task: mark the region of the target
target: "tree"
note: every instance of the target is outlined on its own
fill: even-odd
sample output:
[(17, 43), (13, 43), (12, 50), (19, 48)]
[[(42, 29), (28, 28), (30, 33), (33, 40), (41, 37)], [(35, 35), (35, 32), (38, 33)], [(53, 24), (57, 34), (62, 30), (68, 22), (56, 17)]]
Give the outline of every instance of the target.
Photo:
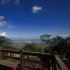
[(66, 39), (66, 42), (70, 41), (70, 37), (69, 35)]
[(38, 47), (33, 43), (29, 44), (26, 44), (25, 47), (21, 48), (25, 50), (23, 51), (27, 51), (36, 52), (44, 52), (44, 51), (43, 47)]
[(52, 39), (52, 43), (56, 44), (57, 42), (57, 41), (56, 37), (53, 37)]
[(38, 47), (36, 47), (34, 43), (30, 44), (26, 44), (24, 48), (21, 49), (24, 49), (26, 51), (38, 52)]
[(56, 36), (56, 39), (59, 41), (57, 42), (61, 42), (63, 38), (59, 36)]
[(64, 41), (60, 42), (52, 48), (52, 51), (57, 51), (61, 57), (62, 58), (66, 57), (67, 55), (68, 50), (69, 52), (70, 46), (67, 42), (62, 42)]
[(11, 46), (8, 46), (12, 44), (10, 41), (11, 40), (2, 36), (0, 36), (0, 47), (4, 48), (5, 49), (11, 49), (9, 48), (14, 49), (16, 49)]
[(10, 46), (3, 46), (3, 49), (15, 50), (18, 50), (14, 47)]
[(68, 59), (69, 61), (70, 59), (70, 48), (69, 51), (68, 51), (66, 56)]
[(65, 55), (65, 58), (69, 49), (68, 41), (69, 42), (70, 41), (70, 37), (64, 38), (63, 38), (60, 36), (52, 37), (51, 39), (51, 35), (45, 34), (46, 35), (41, 35), (40, 37), (43, 42), (46, 42), (46, 45), (48, 42), (49, 46), (47, 47), (45, 47), (44, 52), (45, 52), (49, 53), (47, 52), (57, 51), (63, 58)]
[(41, 40), (47, 43), (51, 43), (50, 42), (51, 35), (47, 34), (43, 35), (41, 35), (40, 38)]
[(2, 46), (5, 41), (5, 37), (1, 36), (0, 37), (0, 46)]

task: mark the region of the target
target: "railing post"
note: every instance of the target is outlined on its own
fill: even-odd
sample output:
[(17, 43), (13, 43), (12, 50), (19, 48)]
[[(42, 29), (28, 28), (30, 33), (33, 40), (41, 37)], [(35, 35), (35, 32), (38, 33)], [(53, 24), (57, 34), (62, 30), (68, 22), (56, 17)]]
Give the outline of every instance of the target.
[(21, 48), (20, 53), (20, 70), (24, 70), (24, 66), (23, 68), (24, 65), (23, 60), (23, 50)]
[[(60, 69), (56, 61), (56, 60), (55, 58), (55, 62), (56, 68), (57, 70), (61, 70)], [(59, 54), (58, 53), (58, 52), (55, 51), (53, 52), (54, 56)]]
[(1, 53), (2, 47), (0, 47), (0, 59), (2, 59), (2, 51)]
[(54, 55), (58, 55), (58, 52), (54, 51), (53, 53)]

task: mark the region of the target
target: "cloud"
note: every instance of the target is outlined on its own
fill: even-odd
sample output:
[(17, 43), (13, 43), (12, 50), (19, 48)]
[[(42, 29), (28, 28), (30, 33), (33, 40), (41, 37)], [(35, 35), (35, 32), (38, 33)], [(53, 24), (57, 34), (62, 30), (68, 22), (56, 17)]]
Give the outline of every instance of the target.
[(5, 21), (0, 21), (0, 27), (6, 26), (7, 24), (7, 22)]
[(14, 26), (10, 24), (11, 22), (12, 21), (7, 21), (3, 20), (6, 18), (4, 16), (0, 16), (0, 27), (4, 27), (5, 26), (10, 29), (12, 28), (16, 28)]
[(65, 38), (69, 36), (70, 35), (64, 34), (66, 35), (59, 35), (64, 38)]
[(11, 39), (14, 38), (20, 38), (17, 36), (8, 36), (6, 37)]
[(10, 29), (15, 28), (14, 26), (10, 25), (8, 25), (9, 30)]
[(2, 4), (5, 4), (6, 2), (6, 0), (2, 0)]
[(18, 6), (19, 3), (19, 0), (15, 0), (15, 2)]
[(0, 36), (8, 37), (9, 36), (5, 33), (7, 32), (2, 32), (4, 33), (0, 33)]
[(18, 38), (18, 36), (10, 36), (5, 33), (7, 32), (2, 32), (1, 34), (0, 32), (0, 36), (4, 36), (4, 37), (12, 39), (10, 38)]
[(4, 16), (0, 16), (0, 20), (4, 19)]
[(9, 2), (13, 2), (18, 5), (19, 4), (19, 0), (1, 0), (3, 5), (4, 5)]
[(42, 10), (42, 7), (37, 6), (33, 6), (32, 8), (32, 12), (35, 13), (37, 13)]
[(8, 22), (6, 21), (4, 21), (5, 16), (4, 18), (4, 16), (0, 16), (0, 27), (2, 27), (6, 25), (7, 25)]

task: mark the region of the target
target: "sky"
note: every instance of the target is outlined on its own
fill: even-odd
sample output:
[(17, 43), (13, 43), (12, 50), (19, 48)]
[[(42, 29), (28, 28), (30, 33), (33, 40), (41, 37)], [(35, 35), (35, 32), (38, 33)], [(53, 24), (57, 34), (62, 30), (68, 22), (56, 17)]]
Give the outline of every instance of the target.
[(70, 0), (0, 0), (0, 36), (4, 36), (12, 39), (39, 39), (40, 37), (40, 35), (47, 34), (49, 34), (53, 36), (60, 35), (61, 35), (65, 36), (70, 35)]

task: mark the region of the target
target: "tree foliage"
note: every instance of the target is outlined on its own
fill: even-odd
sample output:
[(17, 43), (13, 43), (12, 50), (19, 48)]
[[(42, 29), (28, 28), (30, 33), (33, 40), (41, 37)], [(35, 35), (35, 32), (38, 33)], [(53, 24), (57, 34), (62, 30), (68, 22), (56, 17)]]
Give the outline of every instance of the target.
[(42, 47), (38, 47), (33, 43), (29, 44), (26, 44), (24, 48), (21, 49), (24, 49), (26, 51), (37, 52), (43, 52), (43, 48)]
[(6, 40), (5, 39), (5, 37), (1, 36), (0, 36), (0, 45), (1, 47)]
[(10, 41), (11, 40), (2, 36), (0, 36), (0, 47), (2, 47), (4, 49), (11, 49), (15, 50), (17, 49), (9, 45), (12, 44)]
[(14, 47), (10, 46), (3, 46), (3, 49), (15, 50), (18, 50)]
[(54, 37), (50, 35), (46, 34), (45, 35), (41, 35), (40, 37), (43, 42), (46, 42), (47, 45), (47, 41), (50, 45), (48, 46), (50, 47), (46, 47), (44, 48), (44, 52), (49, 53), (47, 52), (57, 51), (62, 58), (65, 57), (70, 58), (70, 43), (69, 45), (70, 41), (70, 36), (69, 36), (65, 38), (64, 38), (60, 36), (56, 36)]
[(52, 48), (52, 51), (57, 51), (58, 52), (61, 57), (62, 55), (62, 58), (67, 56), (67, 52), (68, 53), (70, 49), (70, 45), (66, 42), (60, 42)]
[(50, 42), (51, 35), (47, 34), (43, 35), (41, 35), (40, 38), (41, 40), (47, 43), (51, 43)]
[(26, 44), (24, 48), (25, 51), (35, 51), (33, 52), (37, 51), (37, 48), (34, 43), (30, 44)]

